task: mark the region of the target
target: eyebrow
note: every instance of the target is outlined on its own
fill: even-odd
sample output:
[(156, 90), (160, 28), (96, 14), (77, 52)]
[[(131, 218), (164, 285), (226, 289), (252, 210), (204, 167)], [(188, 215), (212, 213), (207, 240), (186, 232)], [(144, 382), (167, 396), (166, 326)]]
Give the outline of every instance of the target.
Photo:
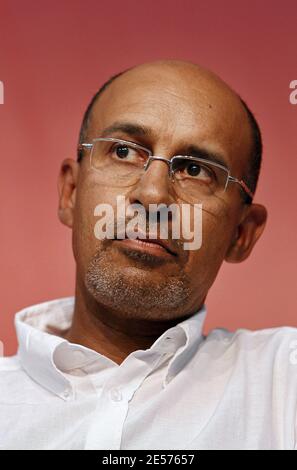
[(111, 134), (114, 133), (118, 132), (122, 132), (132, 137), (138, 137), (136, 136), (144, 137), (148, 137), (153, 136), (153, 132), (151, 128), (144, 126), (140, 124), (125, 122), (115, 122), (115, 123), (109, 126), (102, 131), (102, 137), (106, 137)]
[[(155, 134), (153, 130), (149, 127), (134, 123), (126, 122), (116, 122), (104, 129), (101, 134), (101, 137), (106, 137), (110, 136), (115, 133), (120, 132), (127, 134), (130, 138), (145, 137), (153, 137)], [(211, 162), (216, 163), (225, 167), (228, 169), (229, 167), (223, 156), (219, 153), (210, 151), (202, 146), (190, 144), (180, 149), (176, 155), (192, 156), (198, 158), (202, 158)]]

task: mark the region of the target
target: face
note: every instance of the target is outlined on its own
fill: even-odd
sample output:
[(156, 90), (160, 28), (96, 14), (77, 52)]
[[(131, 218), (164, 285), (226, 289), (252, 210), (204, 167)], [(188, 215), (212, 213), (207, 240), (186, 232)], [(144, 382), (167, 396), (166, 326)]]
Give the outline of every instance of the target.
[[(73, 247), (77, 268), (78, 288), (97, 303), (113, 310), (120, 316), (140, 319), (167, 320), (190, 315), (200, 307), (214, 281), (223, 261), (240, 262), (248, 256), (264, 228), (266, 217), (265, 209), (259, 205), (244, 205), (240, 196), (240, 186), (231, 183), (225, 192), (197, 201), (202, 203), (202, 246), (196, 250), (184, 250), (183, 239), (173, 240), (169, 231), (168, 250), (157, 245), (149, 246), (128, 240), (97, 240), (94, 234), (95, 221), (94, 210), (98, 204), (110, 204), (116, 212), (117, 195), (124, 196), (126, 205), (140, 203), (148, 212), (150, 204), (177, 204), (180, 208), (184, 202), (168, 175), (168, 166), (161, 161), (153, 161), (147, 170), (136, 183), (122, 187), (111, 183), (102, 171), (100, 175), (90, 167), (89, 155), (87, 151), (80, 163), (68, 159), (63, 162), (59, 183), (60, 193), (60, 220), (73, 229)], [(153, 154), (168, 159), (175, 155), (188, 155), (188, 147), (197, 146), (218, 155), (234, 176), (242, 178), (247, 168), (251, 146), (251, 132), (245, 111), (236, 95), (220, 80), (193, 67), (173, 67), (161, 65), (146, 65), (130, 71), (114, 81), (98, 100), (94, 107), (88, 133), (87, 143), (98, 137), (111, 137), (132, 141), (149, 149)], [(119, 128), (112, 131), (107, 129), (115, 125)]]

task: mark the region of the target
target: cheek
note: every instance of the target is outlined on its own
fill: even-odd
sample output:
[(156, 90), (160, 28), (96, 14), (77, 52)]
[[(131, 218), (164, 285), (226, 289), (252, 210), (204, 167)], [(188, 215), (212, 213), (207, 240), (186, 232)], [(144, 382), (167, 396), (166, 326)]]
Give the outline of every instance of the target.
[(77, 263), (82, 270), (85, 270), (97, 251), (99, 250), (102, 243), (95, 235), (94, 231), (96, 222), (101, 218), (95, 215), (95, 208), (101, 204), (108, 204), (116, 215), (116, 199), (119, 194), (118, 190), (111, 189), (98, 183), (91, 174), (91, 177), (87, 178), (80, 185), (77, 192), (73, 230), (73, 250), (75, 259)]
[(87, 265), (93, 254), (98, 243), (94, 235), (94, 227), (95, 221), (93, 204), (86, 200), (82, 199), (76, 206), (72, 237), (74, 258), (79, 268), (81, 269)]
[(94, 233), (94, 228), (96, 220), (94, 213), (95, 207), (100, 201), (98, 201), (98, 192), (94, 187), (90, 187), (87, 179), (79, 186), (77, 193), (74, 217), (73, 234), (72, 238), (73, 240), (73, 250), (75, 259), (80, 268), (81, 268), (87, 264), (91, 258), (98, 244), (98, 240), (96, 240)]
[(232, 225), (229, 219), (220, 217), (213, 217), (215, 215), (203, 214), (202, 227), (202, 246), (197, 250), (189, 251), (189, 256), (187, 261), (186, 270), (194, 286), (197, 284), (206, 286), (204, 288), (209, 288), (213, 282), (223, 261), (230, 242)]

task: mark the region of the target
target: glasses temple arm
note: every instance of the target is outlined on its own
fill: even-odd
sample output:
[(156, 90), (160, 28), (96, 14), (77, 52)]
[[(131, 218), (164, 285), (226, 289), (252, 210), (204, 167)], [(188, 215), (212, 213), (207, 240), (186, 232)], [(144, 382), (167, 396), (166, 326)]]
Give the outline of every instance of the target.
[(229, 180), (235, 182), (239, 184), (243, 189), (250, 197), (252, 199), (254, 198), (254, 194), (248, 187), (244, 181), (231, 176), (229, 176)]
[(89, 143), (82, 143), (78, 145), (78, 150), (89, 149), (91, 149), (93, 146), (93, 144)]

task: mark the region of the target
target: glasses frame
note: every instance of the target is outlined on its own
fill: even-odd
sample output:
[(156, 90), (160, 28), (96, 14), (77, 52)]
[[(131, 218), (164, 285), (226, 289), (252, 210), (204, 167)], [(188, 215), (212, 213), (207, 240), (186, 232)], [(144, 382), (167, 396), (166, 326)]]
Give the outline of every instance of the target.
[[(94, 146), (95, 142), (99, 141), (114, 142), (126, 144), (134, 148), (144, 150), (148, 155), (148, 159), (144, 166), (145, 172), (149, 167), (152, 161), (157, 160), (164, 162), (169, 166), (169, 174), (172, 180), (174, 179), (174, 172), (172, 168), (172, 163), (178, 159), (186, 159), (192, 161), (196, 161), (208, 165), (217, 167), (223, 170), (227, 173), (226, 183), (223, 192), (225, 192), (228, 186), (229, 182), (232, 182), (240, 185), (244, 192), (248, 195), (250, 199), (249, 203), (251, 203), (254, 197), (254, 193), (250, 190), (246, 183), (241, 179), (239, 179), (230, 174), (230, 170), (225, 166), (218, 163), (209, 161), (209, 160), (198, 157), (179, 155), (174, 156), (169, 160), (165, 158), (160, 156), (156, 156), (147, 148), (133, 142), (121, 139), (109, 137), (104, 138), (96, 138), (92, 139), (92, 143), (82, 143), (78, 145), (78, 151), (87, 150), (92, 150)], [(91, 157), (90, 160), (91, 169), (96, 170), (92, 165)]]

